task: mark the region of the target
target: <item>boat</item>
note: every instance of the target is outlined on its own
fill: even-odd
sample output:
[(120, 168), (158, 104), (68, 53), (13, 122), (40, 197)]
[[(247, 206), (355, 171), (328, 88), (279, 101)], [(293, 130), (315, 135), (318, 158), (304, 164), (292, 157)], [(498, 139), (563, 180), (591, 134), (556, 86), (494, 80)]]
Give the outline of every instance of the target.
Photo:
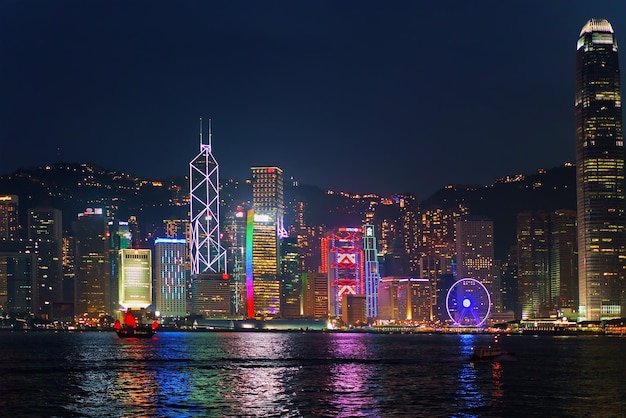
[(472, 353), (469, 358), (471, 360), (492, 360), (501, 359), (508, 356), (513, 356), (516, 354), (514, 352), (504, 351), (499, 347), (497, 337), (496, 337), (493, 344), (488, 346), (478, 346), (472, 349)]
[(123, 323), (116, 319), (114, 326), (115, 331), (119, 338), (152, 338), (155, 334), (158, 327), (158, 323), (156, 320), (151, 324), (146, 324), (138, 323), (132, 312), (129, 309), (125, 314)]

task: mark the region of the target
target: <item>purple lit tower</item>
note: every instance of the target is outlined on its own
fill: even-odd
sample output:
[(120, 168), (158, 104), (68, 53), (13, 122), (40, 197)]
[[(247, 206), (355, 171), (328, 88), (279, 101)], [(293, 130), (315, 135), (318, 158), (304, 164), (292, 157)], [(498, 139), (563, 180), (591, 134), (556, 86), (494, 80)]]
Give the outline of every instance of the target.
[(220, 243), (220, 215), (219, 182), (219, 166), (212, 154), (211, 145), (211, 129), (209, 120), (209, 133), (208, 144), (203, 144), (202, 133), (202, 120), (200, 120), (200, 152), (189, 164), (191, 231), (191, 272), (192, 278), (204, 273), (221, 273), (226, 274), (226, 252)]

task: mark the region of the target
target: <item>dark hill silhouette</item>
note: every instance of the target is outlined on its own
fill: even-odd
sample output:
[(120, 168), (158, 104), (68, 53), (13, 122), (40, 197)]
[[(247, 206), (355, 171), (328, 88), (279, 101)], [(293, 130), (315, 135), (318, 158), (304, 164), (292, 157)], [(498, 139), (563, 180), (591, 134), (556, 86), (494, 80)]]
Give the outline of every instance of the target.
[(430, 209), (438, 207), (446, 209), (453, 209), (462, 204), (469, 208), (471, 214), (486, 216), (494, 221), (494, 234), (496, 258), (504, 259), (511, 245), (515, 245), (516, 235), (516, 214), (526, 211), (544, 211), (548, 212), (563, 209), (576, 210), (575, 166), (569, 164), (547, 170), (540, 170), (535, 174), (529, 175), (518, 181), (500, 181), (488, 186), (466, 186), (462, 185), (448, 186), (439, 190), (420, 204), (421, 209)]
[[(87, 164), (56, 163), (49, 166), (17, 170), (12, 174), (0, 177), (0, 194), (14, 194), (19, 196), (21, 225), (26, 225), (27, 209), (39, 206), (51, 206), (63, 210), (64, 229), (68, 229), (72, 220), (87, 207), (104, 206), (109, 205), (117, 209), (119, 220), (136, 214), (142, 233), (152, 232), (158, 235), (163, 219), (184, 219), (189, 215), (186, 200), (189, 191), (186, 178), (149, 180)], [(503, 259), (515, 241), (516, 219), (517, 214), (524, 211), (550, 211), (576, 208), (575, 191), (575, 167), (570, 164), (546, 170), (540, 170), (535, 174), (520, 177), (515, 181), (501, 180), (487, 186), (452, 185), (442, 188), (419, 204), (420, 209), (442, 208), (447, 209), (457, 208), (460, 203), (469, 208), (471, 214), (486, 216), (494, 221), (496, 258)], [(289, 208), (294, 202), (305, 202), (305, 221), (307, 225), (323, 225), (329, 228), (340, 226), (357, 226), (362, 222), (372, 200), (380, 199), (375, 196), (364, 196), (356, 198), (342, 193), (328, 192), (314, 185), (301, 185), (295, 186), (285, 183), (285, 199), (287, 218), (295, 216)], [(225, 186), (221, 196), (229, 208), (240, 204), (249, 205), (251, 200), (251, 188), (244, 182), (222, 182)], [(378, 205), (378, 211), (384, 211), (385, 207)]]

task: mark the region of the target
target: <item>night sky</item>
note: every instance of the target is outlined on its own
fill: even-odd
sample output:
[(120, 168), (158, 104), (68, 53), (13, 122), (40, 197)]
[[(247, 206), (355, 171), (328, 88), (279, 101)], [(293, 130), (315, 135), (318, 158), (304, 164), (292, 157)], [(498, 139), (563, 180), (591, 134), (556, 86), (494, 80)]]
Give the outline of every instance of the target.
[(574, 91), (575, 47), (579, 31), (589, 18), (606, 18), (612, 23), (620, 46), (626, 45), (626, 2), (618, 1), (269, 1), (48, 1), (0, 0), (0, 176), (21, 168), (56, 162), (87, 162), (141, 176), (158, 179), (187, 174), (189, 161), (199, 152), (199, 117), (213, 119), (213, 152), (220, 165), (221, 178), (249, 179), (251, 166), (277, 165), (302, 183), (357, 193), (413, 192), (421, 200), (447, 183), (490, 184), (497, 177), (557, 166), (574, 159)]

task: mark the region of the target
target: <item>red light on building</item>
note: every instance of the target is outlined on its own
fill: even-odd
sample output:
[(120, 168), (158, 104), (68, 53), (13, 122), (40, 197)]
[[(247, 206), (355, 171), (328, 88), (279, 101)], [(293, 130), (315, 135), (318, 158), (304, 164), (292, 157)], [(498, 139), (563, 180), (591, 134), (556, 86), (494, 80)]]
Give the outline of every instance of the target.
[(223, 275), (222, 273), (222, 278), (223, 280), (227, 280), (229, 279), (229, 275), (225, 273)]

